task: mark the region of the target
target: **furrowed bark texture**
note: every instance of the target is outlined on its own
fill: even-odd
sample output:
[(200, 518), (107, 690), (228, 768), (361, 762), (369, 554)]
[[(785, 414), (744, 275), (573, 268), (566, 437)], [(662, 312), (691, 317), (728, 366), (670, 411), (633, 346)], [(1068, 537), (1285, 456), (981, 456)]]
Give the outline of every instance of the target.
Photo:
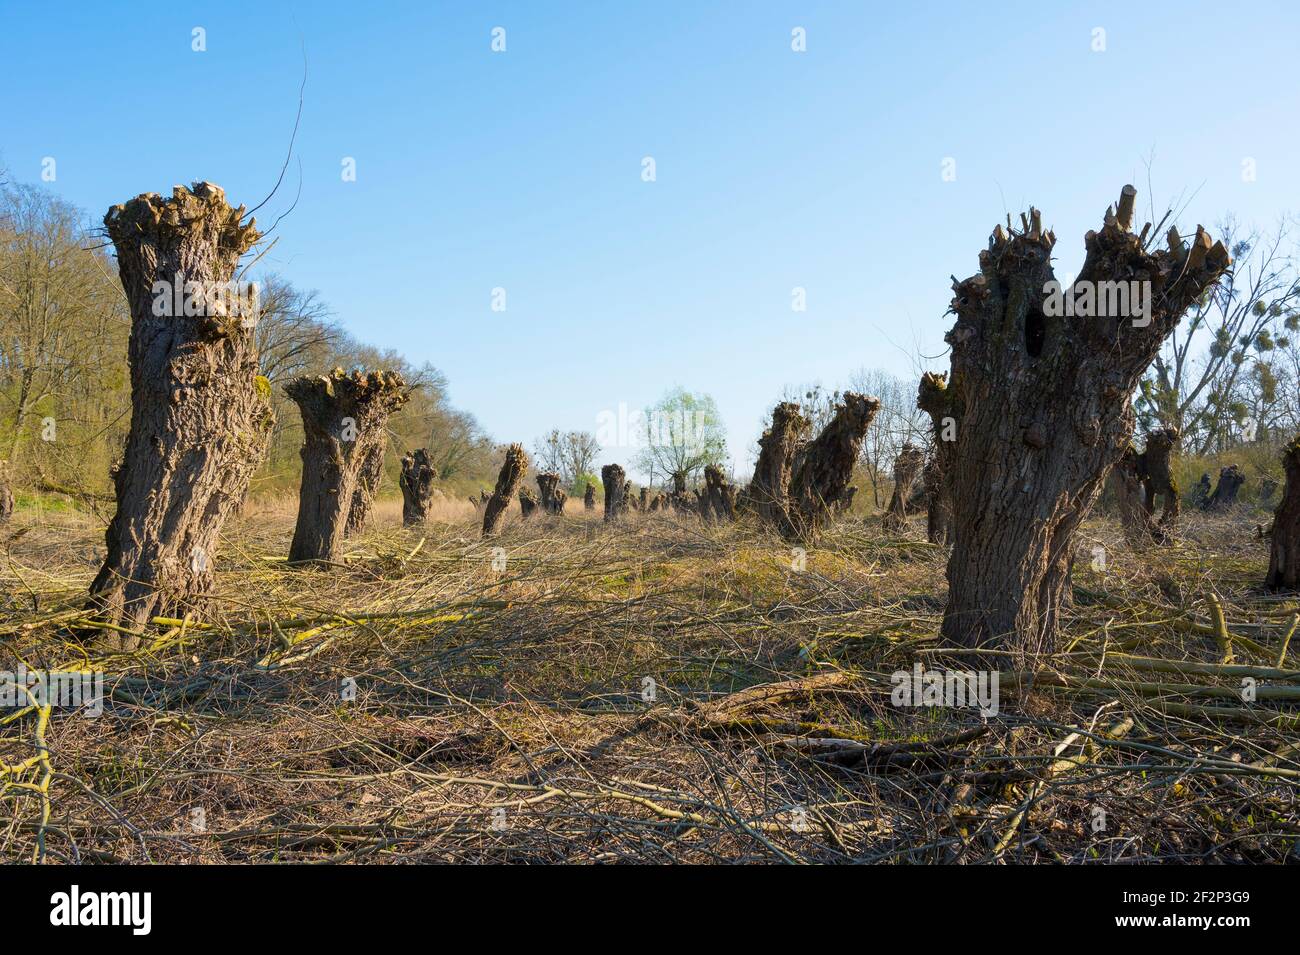
[(1130, 228), (1134, 189), (1124, 187), (1118, 215), (1108, 211), (1103, 229), (1085, 236), (1086, 256), (1075, 289), (1101, 291), (1100, 282), (1149, 282), (1149, 315), (1107, 307), (1107, 317), (1049, 315), (1045, 310), (1055, 236), (1042, 228), (1037, 210), (1022, 218), (1022, 230), (1007, 233), (998, 225), (980, 259), (980, 273), (953, 285), (956, 323), (945, 338), (952, 347), (951, 388), (960, 409), (952, 477), (955, 539), (947, 570), (949, 597), (942, 628), (944, 642), (962, 648), (1008, 643), (1018, 654), (1052, 651), (1073, 553), (1075, 530), (1093, 505), (1105, 477), (1130, 441), (1135, 420), (1129, 400), (1138, 380), (1184, 312), (1230, 265), (1228, 252), (1199, 229), (1189, 250), (1171, 228), (1168, 250), (1150, 254)]
[[(103, 220), (114, 247), (132, 321), (128, 352), (132, 395), (131, 421), (123, 456), (113, 473), (117, 510), (106, 531), (107, 556), (90, 589), (90, 606), (101, 618), (135, 631), (153, 616), (197, 611), (210, 591), (219, 535), (226, 519), (241, 503), (252, 475), (265, 457), (273, 422), (269, 383), (260, 376), (252, 323), (256, 317), (233, 313), (221, 299), (196, 295), (201, 315), (155, 314), (155, 282), (168, 290), (159, 300), (175, 301), (173, 290), (213, 289), (230, 281), (241, 257), (260, 236), (253, 221), (241, 223), (245, 208), (232, 209), (218, 186), (198, 182), (191, 190), (178, 185), (169, 199), (148, 193), (110, 209)], [(133, 649), (136, 638), (109, 637), (118, 647)]]
[(1208, 499), (1205, 505), (1205, 510), (1216, 511), (1226, 510), (1237, 503), (1238, 492), (1246, 479), (1244, 475), (1236, 464), (1231, 464), (1221, 469), (1218, 481), (1213, 493)]
[(527, 472), (528, 462), (523, 447), (518, 444), (511, 444), (508, 449), (492, 495), (484, 502), (483, 509), (484, 513), (481, 536), (485, 538), (497, 534), (509, 504), (516, 494)]
[(403, 496), (403, 526), (412, 526), (425, 523), (429, 515), (433, 499), (433, 485), (435, 478), (435, 472), (426, 449), (418, 449), (405, 455), (402, 460), (399, 487)]
[(1300, 439), (1295, 439), (1286, 447), (1283, 457), (1285, 477), (1282, 499), (1275, 512), (1271, 538), (1270, 562), (1265, 582), (1266, 588), (1270, 590), (1300, 590)]
[(788, 538), (808, 543), (814, 540), (831, 519), (833, 505), (844, 492), (859, 454), (866, 431), (881, 405), (877, 399), (850, 392), (845, 392), (834, 416), (815, 439), (799, 448), (789, 484), (788, 505), (780, 530)]
[(894, 464), (894, 483), (893, 492), (887, 509), (881, 520), (886, 530), (895, 531), (903, 529), (908, 511), (908, 503), (912, 495), (915, 482), (924, 465), (925, 457), (923, 450), (905, 442)]
[(299, 377), (285, 385), (285, 393), (298, 405), (304, 424), (304, 443), (300, 453), (303, 463), (298, 515), (289, 555), (290, 563), (336, 560), (343, 542), (347, 518), (361, 478), (361, 470), (377, 444), (385, 442), (388, 417), (408, 400), (404, 378), (395, 372), (346, 373), (339, 367), (328, 375)]
[(923, 484), (927, 509), (927, 539), (932, 543), (947, 545), (952, 539), (952, 495), (951, 478), (955, 445), (955, 423), (960, 412), (954, 406), (954, 394), (947, 388), (947, 375), (927, 372), (922, 375), (918, 391), (917, 407), (930, 417), (932, 429), (932, 453), (923, 473)]
[(759, 454), (752, 479), (746, 494), (746, 506), (754, 511), (764, 523), (781, 528), (788, 525), (789, 490), (797, 453), (804, 444), (812, 424), (795, 402), (782, 402), (773, 409), (771, 424), (759, 440)]
[(626, 483), (625, 472), (619, 465), (606, 465), (602, 467), (601, 474), (604, 491), (604, 520), (608, 522), (618, 520), (626, 510), (624, 496)]
[(345, 536), (350, 537), (363, 531), (378, 493), (382, 478), (384, 458), (387, 446), (386, 432), (380, 440), (369, 447), (361, 464), (345, 527)]

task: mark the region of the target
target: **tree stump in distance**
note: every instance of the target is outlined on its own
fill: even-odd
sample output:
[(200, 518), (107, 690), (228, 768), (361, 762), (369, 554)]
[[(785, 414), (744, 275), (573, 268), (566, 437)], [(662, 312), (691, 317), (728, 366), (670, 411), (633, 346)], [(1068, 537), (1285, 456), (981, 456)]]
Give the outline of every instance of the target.
[(561, 514), (563, 510), (563, 505), (567, 497), (559, 488), (560, 476), (552, 471), (544, 474), (539, 474), (536, 479), (540, 495), (540, 507), (548, 514)]
[(403, 496), (403, 525), (408, 527), (427, 523), (433, 499), (433, 485), (436, 474), (426, 449), (420, 448), (403, 456), (398, 484)]
[(918, 390), (917, 406), (931, 418), (932, 448), (930, 459), (923, 473), (923, 484), (927, 509), (927, 538), (929, 542), (942, 545), (950, 543), (952, 536), (952, 490), (950, 483), (955, 442), (955, 426), (957, 411), (952, 404), (953, 394), (947, 389), (947, 375), (927, 372), (922, 375)]
[(1228, 509), (1237, 503), (1238, 492), (1247, 479), (1236, 464), (1231, 464), (1221, 469), (1218, 481), (1213, 493), (1208, 499), (1205, 506), (1205, 510), (1212, 511), (1220, 511)]
[(795, 402), (781, 402), (773, 410), (771, 423), (759, 440), (759, 454), (752, 479), (746, 494), (747, 507), (752, 508), (763, 523), (780, 528), (786, 527), (788, 523), (789, 491), (796, 455), (803, 444), (812, 424)]
[(604, 491), (604, 521), (609, 522), (618, 520), (622, 515), (625, 509), (623, 499), (626, 483), (625, 472), (621, 466), (614, 464), (602, 466), (601, 475)]
[(884, 529), (891, 531), (898, 531), (905, 527), (909, 501), (912, 495), (913, 486), (924, 465), (925, 456), (923, 451), (909, 443), (905, 443), (896, 458), (894, 465), (894, 483), (893, 492), (887, 509), (882, 518)]
[(347, 517), (361, 476), (361, 469), (376, 444), (386, 441), (387, 418), (408, 400), (405, 381), (398, 372), (347, 373), (337, 367), (329, 375), (297, 377), (285, 386), (285, 393), (298, 405), (304, 424), (303, 464), (298, 515), (288, 560), (290, 563), (336, 561), (343, 540)]
[(1157, 533), (1145, 504), (1139, 465), (1139, 455), (1130, 444), (1110, 471), (1108, 483), (1116, 502), (1122, 528), (1127, 542), (1134, 548), (1146, 547), (1156, 539)]
[(596, 495), (594, 483), (590, 481), (587, 481), (583, 497), (584, 509), (588, 511), (594, 510), (596, 506)]
[(649, 488), (645, 487), (642, 487), (639, 492), (639, 497), (638, 510), (643, 513), (648, 512), (649, 508)]
[[(220, 187), (203, 181), (190, 188), (176, 186), (170, 199), (149, 193), (110, 208), (103, 221), (114, 249), (133, 324), (128, 349), (131, 385), (131, 421), (122, 460), (112, 473), (117, 509), (105, 533), (106, 559), (90, 587), (90, 606), (101, 619), (137, 631), (156, 615), (179, 616), (198, 609), (211, 590), (218, 539), (226, 518), (241, 505), (251, 478), (265, 457), (274, 420), (269, 382), (258, 374), (258, 355), (252, 326), (257, 318), (229, 305), (224, 296), (242, 255), (261, 237), (253, 219), (244, 224), (245, 208), (232, 209)], [(138, 637), (105, 633), (109, 643), (127, 651), (135, 647)]]
[(495, 535), (499, 529), (510, 502), (515, 496), (527, 472), (528, 466), (527, 457), (522, 446), (518, 444), (512, 444), (507, 449), (504, 461), (493, 492), (483, 505), (483, 519), (481, 536), (485, 538)]
[(526, 519), (530, 518), (540, 505), (538, 496), (528, 488), (521, 488), (518, 493), (519, 500), (522, 518)]
[(706, 519), (712, 519), (722, 522), (732, 522), (736, 519), (735, 500), (735, 487), (728, 483), (720, 467), (710, 464), (704, 468), (705, 488), (704, 497), (708, 504), (703, 515)]
[(1162, 513), (1158, 524), (1151, 520), (1152, 539), (1159, 543), (1167, 543), (1172, 541), (1180, 509), (1178, 489), (1172, 471), (1171, 457), (1180, 437), (1178, 429), (1172, 426), (1153, 430), (1148, 436), (1145, 449), (1137, 458), (1137, 471), (1142, 483), (1144, 494), (1143, 506), (1149, 519), (1153, 516), (1156, 497), (1160, 495), (1163, 499)]
[(799, 449), (789, 484), (788, 504), (785, 517), (779, 529), (789, 539), (805, 542), (815, 541), (822, 528), (830, 522), (833, 504), (842, 495), (849, 482), (867, 430), (881, 405), (877, 399), (847, 391), (842, 397), (833, 417), (816, 438)]
[(8, 461), (0, 461), (0, 525), (7, 523), (12, 519), (14, 507), (14, 496), (12, 491), (9, 465)]
[(1205, 509), (1208, 504), (1211, 494), (1211, 480), (1208, 473), (1203, 472), (1198, 482), (1193, 489), (1192, 495), (1193, 505), (1199, 509)]
[[(1055, 649), (1058, 614), (1064, 601), (1075, 531), (1095, 502), (1103, 481), (1130, 441), (1134, 425), (1131, 397), (1139, 380), (1185, 311), (1221, 276), (1231, 262), (1227, 250), (1199, 228), (1189, 249), (1171, 229), (1168, 250), (1152, 254), (1111, 210), (1101, 229), (1085, 235), (1086, 258), (1072, 290), (1057, 287), (1050, 260), (1056, 236), (1043, 228), (1039, 211), (1031, 209), (1018, 232), (996, 227), (975, 276), (953, 283), (956, 323), (945, 338), (952, 347), (950, 386), (958, 413), (952, 477), (955, 540), (948, 565), (949, 598), (941, 631), (948, 646), (975, 648), (1006, 643), (1022, 657)], [(1066, 294), (1076, 304), (1075, 292), (1093, 302), (1090, 318), (1060, 308)], [(1095, 306), (1099, 300), (1130, 303), (1130, 309)]]
[(345, 537), (351, 537), (363, 531), (379, 489), (383, 472), (383, 465), (387, 444), (386, 431), (381, 439), (369, 447), (361, 464), (345, 527)]
[(1285, 482), (1281, 500), (1275, 512), (1270, 545), (1270, 562), (1265, 581), (1265, 587), (1270, 590), (1300, 590), (1300, 439), (1295, 439), (1285, 449), (1283, 455)]

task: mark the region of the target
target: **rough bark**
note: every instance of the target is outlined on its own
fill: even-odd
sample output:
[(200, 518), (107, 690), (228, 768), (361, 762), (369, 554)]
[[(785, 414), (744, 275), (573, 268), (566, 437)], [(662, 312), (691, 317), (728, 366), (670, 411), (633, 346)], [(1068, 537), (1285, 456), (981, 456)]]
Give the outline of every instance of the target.
[(1205, 509), (1211, 511), (1220, 511), (1228, 509), (1236, 504), (1239, 490), (1246, 480), (1245, 476), (1236, 464), (1231, 464), (1221, 469), (1218, 481), (1213, 493), (1208, 499), (1205, 505)]
[(1129, 444), (1111, 470), (1108, 479), (1108, 484), (1115, 501), (1125, 538), (1132, 547), (1139, 548), (1147, 546), (1156, 539), (1157, 531), (1145, 506), (1138, 461), (1139, 456), (1134, 448)]
[(752, 479), (746, 494), (746, 506), (754, 511), (762, 522), (780, 528), (788, 526), (789, 489), (797, 453), (804, 444), (812, 423), (795, 402), (782, 402), (773, 409), (771, 424), (759, 440), (759, 454)]
[(537, 495), (527, 488), (521, 488), (518, 493), (518, 497), (520, 505), (522, 518), (526, 519), (530, 518), (533, 514), (541, 505)]
[[(273, 421), (269, 383), (259, 375), (252, 316), (239, 314), (218, 297), (196, 295), (180, 314), (155, 315), (155, 288), (193, 290), (226, 287), (243, 255), (260, 236), (253, 220), (243, 223), (244, 207), (232, 210), (219, 186), (199, 182), (190, 189), (177, 185), (170, 199), (147, 193), (109, 210), (103, 222), (115, 249), (132, 322), (128, 351), (131, 386), (131, 421), (123, 456), (113, 475), (117, 510), (106, 531), (107, 556), (90, 589), (90, 606), (100, 618), (135, 631), (153, 616), (200, 612), (210, 589), (220, 533), (227, 516), (240, 506), (251, 478), (266, 454)], [(108, 637), (110, 643), (132, 650), (137, 638)]]
[(590, 511), (595, 509), (596, 505), (596, 495), (594, 483), (587, 481), (583, 499), (584, 509)]
[(536, 479), (539, 488), (541, 508), (548, 514), (559, 515), (563, 513), (564, 506), (567, 500), (567, 494), (559, 487), (560, 476), (554, 472), (538, 475)]
[(1189, 249), (1171, 228), (1168, 251), (1150, 252), (1130, 230), (1134, 188), (1125, 186), (1118, 215), (1108, 210), (1102, 230), (1085, 235), (1087, 254), (1073, 292), (1099, 291), (1098, 282), (1133, 281), (1149, 292), (1149, 312), (1082, 317), (1045, 307), (1054, 277), (1050, 260), (1055, 238), (1032, 208), (1020, 231), (995, 229), (975, 277), (953, 283), (956, 323), (946, 338), (953, 350), (950, 383), (958, 413), (952, 477), (955, 540), (948, 566), (949, 598), (941, 633), (946, 643), (964, 648), (1007, 643), (1020, 655), (1053, 650), (1073, 552), (1075, 531), (1096, 500), (1103, 481), (1130, 441), (1135, 420), (1129, 400), (1138, 381), (1186, 309), (1215, 283), (1230, 263), (1228, 252), (1199, 229)]
[(14, 508), (14, 497), (11, 486), (9, 465), (7, 461), (0, 461), (0, 525), (7, 523), (11, 520)]
[(923, 451), (909, 443), (905, 443), (896, 458), (894, 465), (894, 484), (892, 496), (882, 520), (885, 529), (891, 531), (901, 530), (905, 526), (908, 510), (908, 503), (912, 495), (915, 482), (924, 465), (925, 456)]
[(303, 419), (304, 443), (300, 453), (303, 465), (297, 521), (289, 555), (289, 563), (334, 561), (338, 557), (354, 495), (361, 478), (361, 470), (376, 445), (385, 441), (388, 417), (405, 403), (409, 397), (403, 377), (395, 372), (346, 373), (338, 367), (328, 375), (298, 377), (286, 385), (284, 391), (298, 406)]
[(380, 440), (369, 447), (361, 464), (345, 527), (345, 536), (349, 537), (362, 533), (378, 494), (383, 472), (383, 464), (387, 446), (386, 432)]
[(1271, 535), (1270, 552), (1270, 562), (1265, 581), (1266, 588), (1270, 590), (1300, 590), (1300, 437), (1289, 444), (1283, 454), (1285, 481), (1282, 498), (1275, 512)]
[(433, 486), (436, 473), (426, 449), (418, 449), (405, 455), (402, 460), (399, 478), (399, 485), (403, 498), (403, 526), (412, 526), (427, 523), (433, 499)]
[(1171, 458), (1180, 436), (1177, 428), (1167, 427), (1152, 431), (1148, 436), (1145, 449), (1136, 459), (1137, 470), (1144, 490), (1143, 505), (1148, 518), (1152, 518), (1157, 495), (1163, 498), (1162, 514), (1158, 523), (1151, 522), (1152, 539), (1159, 543), (1172, 541), (1180, 509), (1179, 493), (1172, 469)]
[(528, 466), (527, 457), (522, 446), (518, 444), (511, 444), (508, 449), (492, 495), (484, 503), (481, 537), (486, 538), (497, 534), (510, 502), (516, 494), (527, 472)]
[(721, 522), (732, 522), (736, 519), (735, 498), (735, 488), (727, 482), (721, 468), (715, 465), (709, 465), (704, 468), (705, 488), (702, 499), (706, 502), (702, 509), (702, 516), (706, 520), (715, 520)]
[(832, 507), (847, 487), (866, 432), (880, 405), (877, 399), (846, 391), (832, 419), (814, 440), (799, 448), (789, 484), (788, 504), (780, 530), (786, 538), (812, 543), (832, 518)]
[(618, 520), (624, 513), (626, 509), (624, 498), (626, 483), (625, 473), (621, 466), (615, 464), (602, 466), (601, 475), (604, 491), (604, 521), (609, 522)]
[(954, 405), (955, 394), (947, 388), (947, 375), (927, 372), (922, 375), (918, 390), (917, 406), (931, 418), (932, 450), (923, 475), (923, 481), (927, 511), (927, 539), (932, 543), (946, 545), (951, 542), (953, 515), (951, 478), (955, 445), (955, 425), (959, 412)]

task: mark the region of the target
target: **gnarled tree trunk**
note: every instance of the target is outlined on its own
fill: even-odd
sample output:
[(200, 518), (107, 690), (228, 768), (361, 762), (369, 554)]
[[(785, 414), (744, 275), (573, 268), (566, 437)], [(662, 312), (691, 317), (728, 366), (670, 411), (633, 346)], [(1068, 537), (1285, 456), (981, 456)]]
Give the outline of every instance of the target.
[(615, 464), (603, 466), (601, 472), (602, 481), (604, 489), (604, 520), (608, 522), (618, 520), (626, 510), (624, 499), (626, 484), (625, 472), (621, 466)]
[(554, 472), (538, 475), (536, 479), (540, 494), (540, 505), (546, 513), (558, 515), (563, 513), (563, 508), (568, 496), (559, 488), (560, 476)]
[(539, 507), (539, 501), (538, 496), (528, 488), (521, 488), (518, 493), (522, 519), (529, 519)]
[(952, 348), (951, 388), (960, 411), (952, 477), (955, 539), (947, 570), (950, 594), (941, 632), (946, 643), (964, 648), (1007, 643), (1021, 655), (1054, 650), (1059, 610), (1064, 600), (1076, 529), (1094, 503), (1104, 479), (1130, 441), (1135, 421), (1129, 400), (1141, 376), (1184, 312), (1230, 265), (1228, 252), (1199, 229), (1189, 250), (1171, 228), (1168, 251), (1148, 253), (1141, 238), (1130, 231), (1136, 190), (1125, 186), (1117, 211), (1108, 211), (1102, 229), (1085, 236), (1087, 255), (1074, 288), (1060, 292), (1050, 262), (1055, 236), (1042, 228), (1038, 211), (1022, 217), (1022, 231), (1007, 233), (999, 225), (980, 257), (980, 273), (953, 285), (956, 323), (946, 337)]
[(362, 460), (345, 527), (345, 536), (353, 536), (363, 531), (377, 496), (383, 473), (383, 465), (387, 444), (386, 431), (378, 441), (374, 443), (367, 449), (365, 458)]
[(780, 528), (788, 527), (789, 492), (796, 456), (805, 441), (812, 424), (795, 402), (781, 402), (773, 409), (771, 424), (759, 440), (759, 454), (754, 473), (745, 495), (747, 508), (752, 508), (762, 522)]
[[(171, 199), (148, 193), (110, 209), (103, 220), (114, 247), (132, 321), (128, 353), (132, 398), (131, 422), (123, 457), (112, 476), (118, 508), (106, 531), (107, 556), (90, 589), (90, 605), (101, 618), (134, 631), (158, 614), (175, 615), (197, 609), (210, 591), (217, 544), (225, 519), (241, 504), (251, 477), (265, 456), (273, 422), (269, 382), (260, 376), (253, 327), (256, 317), (229, 306), (225, 291), (242, 256), (260, 236), (253, 220), (243, 224), (244, 208), (232, 209), (220, 188), (207, 182), (174, 189)], [(115, 645), (132, 650), (137, 638), (108, 637)]]
[(953, 521), (951, 476), (956, 434), (955, 422), (959, 411), (953, 406), (953, 393), (947, 388), (947, 375), (927, 372), (921, 376), (917, 401), (918, 408), (930, 416), (932, 429), (932, 452), (923, 473), (923, 484), (927, 509), (927, 540), (944, 546), (951, 542)]
[(1108, 485), (1115, 500), (1125, 538), (1132, 547), (1139, 548), (1149, 545), (1155, 538), (1156, 532), (1144, 503), (1143, 489), (1138, 464), (1139, 455), (1130, 444), (1124, 450), (1109, 474)]
[(1213, 493), (1208, 499), (1205, 505), (1205, 509), (1211, 511), (1223, 511), (1236, 504), (1239, 490), (1246, 480), (1245, 476), (1236, 464), (1231, 464), (1221, 469), (1218, 482)]
[(1180, 437), (1178, 429), (1172, 426), (1153, 430), (1148, 436), (1145, 449), (1137, 458), (1137, 470), (1143, 486), (1144, 496), (1143, 505), (1148, 518), (1152, 518), (1157, 495), (1163, 497), (1162, 513), (1158, 524), (1152, 519), (1151, 527), (1152, 539), (1159, 543), (1169, 543), (1173, 538), (1180, 509), (1178, 490), (1172, 471), (1171, 457)]
[(1266, 588), (1270, 590), (1300, 590), (1300, 438), (1289, 443), (1283, 454), (1285, 482), (1281, 501), (1276, 509), (1271, 535), (1269, 567), (1265, 581)]
[(831, 520), (833, 504), (844, 492), (859, 454), (866, 431), (881, 405), (877, 399), (846, 391), (833, 417), (816, 438), (798, 449), (789, 487), (788, 503), (780, 530), (787, 538), (804, 542), (815, 541), (820, 532)]
[(403, 526), (411, 526), (427, 523), (433, 499), (433, 485), (436, 475), (429, 456), (426, 449), (418, 449), (405, 455), (402, 460), (399, 487), (403, 496)]
[(484, 538), (492, 536), (498, 532), (510, 502), (516, 494), (527, 472), (528, 466), (527, 457), (522, 446), (518, 444), (512, 444), (507, 449), (504, 461), (493, 492), (483, 505), (483, 519), (481, 536)]
[(346, 373), (338, 367), (328, 375), (299, 377), (285, 385), (285, 392), (299, 407), (304, 424), (303, 464), (298, 515), (289, 556), (290, 563), (336, 561), (344, 536), (346, 522), (365, 462), (377, 443), (385, 442), (388, 417), (408, 400), (403, 377), (395, 372)]
[(720, 467), (710, 464), (704, 468), (705, 488), (702, 498), (706, 503), (701, 512), (706, 520), (712, 519), (722, 522), (730, 522), (735, 520), (735, 487), (728, 483)]
[(894, 465), (894, 483), (893, 492), (887, 509), (881, 520), (886, 530), (897, 531), (905, 526), (909, 500), (912, 496), (913, 486), (924, 464), (925, 456), (923, 450), (905, 442), (896, 459)]

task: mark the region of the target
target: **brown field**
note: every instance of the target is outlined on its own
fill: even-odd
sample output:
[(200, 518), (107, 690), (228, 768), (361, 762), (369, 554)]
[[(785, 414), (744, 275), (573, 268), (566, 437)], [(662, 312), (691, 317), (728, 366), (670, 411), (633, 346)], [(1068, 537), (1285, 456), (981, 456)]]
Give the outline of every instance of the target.
[[(1002, 670), (1000, 713), (985, 720), (972, 709), (897, 707), (890, 702), (891, 672), (946, 664), (936, 638), (945, 598), (943, 558), (916, 518), (902, 535), (884, 536), (878, 518), (844, 518), (798, 568), (788, 545), (745, 521), (723, 527), (650, 514), (610, 528), (570, 503), (571, 517), (519, 521), (517, 505), (500, 540), (481, 543), (470, 503), (447, 499), (426, 529), (402, 530), (398, 501), (381, 501), (371, 533), (348, 543), (338, 566), (302, 570), (285, 566), (294, 502), (267, 499), (227, 526), (213, 617), (204, 621), (156, 622), (141, 653), (107, 656), (74, 636), (89, 584), (103, 554), (102, 523), (77, 511), (21, 508), (5, 531), (1, 630), (10, 666), (104, 670), (107, 696), (102, 715), (21, 710), (0, 724), (2, 859), (77, 862), (834, 862), (1281, 862), (1298, 852), (1300, 760), (1294, 743), (1300, 680), (1283, 648), (1300, 604), (1260, 593), (1268, 549), (1253, 537), (1260, 515), (1243, 509), (1228, 517), (1186, 516), (1179, 545), (1134, 554), (1108, 519), (1085, 525), (1060, 654), (1041, 660), (1033, 681), (994, 652), (962, 665)], [(1259, 700), (1240, 700), (1242, 675), (1258, 679)], [(1093, 546), (1106, 548), (1105, 569), (1090, 567)], [(1212, 610), (1215, 595), (1226, 611), (1221, 631)]]

